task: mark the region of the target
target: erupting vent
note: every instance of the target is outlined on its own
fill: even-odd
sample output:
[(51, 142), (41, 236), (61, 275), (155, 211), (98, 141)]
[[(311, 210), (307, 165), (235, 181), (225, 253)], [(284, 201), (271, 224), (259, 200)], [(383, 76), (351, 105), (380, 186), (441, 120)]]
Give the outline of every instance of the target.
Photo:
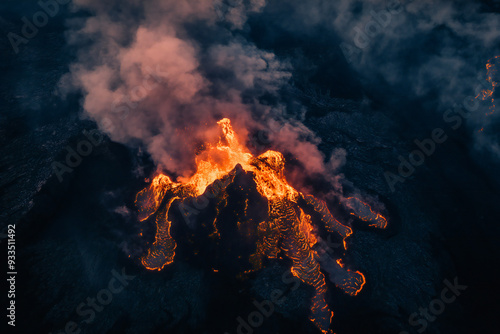
[[(192, 177), (175, 182), (163, 174), (157, 175), (148, 187), (137, 194), (136, 203), (139, 209), (139, 218), (143, 221), (151, 217), (156, 220), (156, 237), (150, 248), (142, 258), (142, 264), (149, 270), (160, 270), (175, 260), (177, 244), (171, 234), (172, 222), (169, 218), (169, 211), (174, 202), (204, 196), (215, 200), (216, 213), (210, 236), (215, 239), (220, 238), (218, 222), (220, 209), (227, 205), (227, 190), (237, 174), (242, 171), (252, 176), (259, 194), (267, 200), (267, 219), (259, 223), (253, 223), (254, 251), (247, 259), (252, 269), (242, 272), (243, 275), (263, 268), (266, 259), (288, 258), (292, 262), (291, 273), (303, 282), (313, 287), (315, 291), (311, 303), (310, 319), (323, 333), (331, 333), (330, 326), (333, 315), (325, 299), (327, 288), (324, 275), (320, 265), (325, 261), (324, 250), (317, 247), (321, 237), (315, 232), (321, 228), (331, 233), (336, 232), (343, 240), (343, 251), (346, 247), (345, 239), (353, 233), (351, 229), (334, 218), (324, 202), (312, 196), (301, 193), (288, 184), (284, 175), (284, 159), (281, 153), (270, 150), (256, 157), (251, 154), (247, 148), (238, 141), (229, 119), (223, 119), (218, 122), (222, 132), (219, 142), (215, 145), (207, 145), (206, 149), (197, 156), (197, 171)], [(336, 285), (346, 293), (353, 296), (359, 294), (365, 283), (365, 278), (362, 273), (347, 269), (340, 258), (336, 260), (329, 258), (335, 268)], [(349, 210), (361, 220), (369, 222), (370, 226), (383, 229), (388, 225), (386, 219), (357, 198), (351, 197), (344, 203)], [(238, 222), (238, 229), (243, 229), (242, 224)], [(248, 201), (247, 197), (245, 211), (246, 216)]]

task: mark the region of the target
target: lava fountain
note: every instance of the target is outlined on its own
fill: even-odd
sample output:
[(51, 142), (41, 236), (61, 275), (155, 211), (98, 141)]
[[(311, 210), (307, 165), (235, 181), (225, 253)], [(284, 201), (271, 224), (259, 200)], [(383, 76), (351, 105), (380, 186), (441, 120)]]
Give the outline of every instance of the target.
[[(314, 288), (314, 292), (310, 306), (310, 319), (318, 329), (325, 333), (331, 333), (330, 327), (333, 314), (326, 301), (327, 287), (321, 265), (325, 261), (324, 250), (317, 248), (320, 238), (315, 232), (319, 226), (330, 233), (337, 233), (343, 240), (343, 252), (346, 248), (345, 240), (352, 234), (352, 228), (341, 223), (332, 215), (325, 202), (309, 194), (303, 194), (292, 187), (287, 181), (284, 174), (285, 162), (283, 155), (279, 152), (270, 150), (258, 156), (252, 155), (246, 146), (241, 144), (228, 119), (224, 118), (218, 122), (221, 132), (219, 141), (215, 144), (207, 144), (205, 150), (198, 155), (196, 161), (197, 171), (189, 178), (184, 178), (174, 181), (168, 176), (160, 173), (152, 181), (149, 186), (138, 193), (136, 199), (140, 221), (154, 219), (156, 226), (155, 240), (141, 260), (144, 267), (150, 270), (161, 270), (175, 260), (177, 244), (171, 234), (171, 226), (176, 223), (169, 218), (169, 212), (174, 202), (202, 196), (215, 199), (216, 215), (211, 227), (211, 237), (220, 238), (218, 223), (220, 209), (227, 204), (227, 189), (239, 172), (244, 172), (252, 176), (258, 192), (267, 202), (267, 219), (252, 225), (256, 240), (253, 252), (248, 259), (252, 269), (242, 273), (247, 274), (263, 268), (266, 259), (288, 259), (292, 264), (290, 269), (292, 274), (306, 284)], [(361, 291), (365, 283), (365, 277), (361, 272), (347, 269), (341, 258), (335, 260), (328, 258), (330, 266), (334, 266), (336, 286), (353, 297)], [(387, 227), (387, 220), (381, 215), (373, 211), (369, 205), (354, 197), (346, 199), (346, 205), (358, 219), (367, 222), (373, 227), (383, 229)]]

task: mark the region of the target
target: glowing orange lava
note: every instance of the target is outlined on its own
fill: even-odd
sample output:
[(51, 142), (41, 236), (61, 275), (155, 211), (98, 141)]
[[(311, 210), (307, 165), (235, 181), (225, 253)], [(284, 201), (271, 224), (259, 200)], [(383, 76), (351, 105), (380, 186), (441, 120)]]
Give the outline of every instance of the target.
[[(253, 268), (244, 272), (246, 274), (261, 269), (266, 259), (288, 258), (292, 261), (291, 273), (305, 283), (313, 287), (315, 291), (311, 303), (310, 319), (322, 333), (331, 333), (330, 326), (333, 314), (326, 301), (327, 285), (320, 264), (327, 260), (317, 248), (319, 238), (316, 228), (320, 227), (331, 233), (336, 233), (345, 241), (352, 233), (351, 228), (342, 224), (332, 216), (325, 202), (310, 195), (303, 194), (288, 184), (284, 175), (285, 161), (282, 153), (270, 150), (256, 157), (239, 141), (229, 119), (225, 118), (218, 122), (221, 132), (220, 140), (215, 144), (207, 144), (206, 149), (197, 156), (196, 162), (197, 170), (190, 178), (181, 178), (176, 182), (163, 174), (157, 175), (147, 188), (137, 194), (136, 203), (139, 209), (139, 218), (142, 222), (155, 215), (156, 229), (155, 241), (141, 260), (143, 265), (149, 270), (160, 270), (174, 261), (177, 244), (170, 233), (172, 224), (168, 217), (170, 208), (175, 201), (181, 201), (190, 197), (196, 198), (207, 192), (213, 194), (219, 204), (227, 200), (226, 188), (233, 182), (238, 169), (251, 174), (259, 194), (267, 200), (268, 212), (268, 219), (257, 224), (254, 223), (256, 236), (255, 252), (248, 259)], [(364, 274), (346, 268), (342, 260), (331, 260), (335, 267), (336, 277), (335, 284), (349, 295), (357, 295), (362, 289), (365, 283)], [(384, 229), (387, 225), (387, 220), (382, 216), (371, 209), (369, 205), (352, 196), (345, 205), (352, 210), (357, 217), (375, 227)], [(217, 215), (213, 223), (212, 236), (220, 237), (217, 227)], [(246, 198), (244, 212), (246, 216), (248, 205)], [(238, 221), (238, 229), (243, 225)], [(219, 206), (215, 210), (219, 215)]]
[(487, 79), (486, 77), (487, 82), (491, 84), (491, 89), (484, 89), (475, 97), (485, 101), (489, 99), (491, 103), (490, 110), (486, 115), (492, 115), (495, 111), (495, 100), (493, 95), (499, 83), (496, 79), (498, 75), (498, 69), (497, 67), (500, 60), (500, 56), (495, 56), (487, 61), (486, 65), (487, 75)]

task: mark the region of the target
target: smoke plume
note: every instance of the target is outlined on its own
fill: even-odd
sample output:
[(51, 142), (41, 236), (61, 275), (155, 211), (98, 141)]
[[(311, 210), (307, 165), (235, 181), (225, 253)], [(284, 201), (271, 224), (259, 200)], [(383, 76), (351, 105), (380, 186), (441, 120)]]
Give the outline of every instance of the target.
[(217, 136), (216, 122), (223, 117), (229, 117), (243, 140), (248, 134), (247, 130), (268, 129), (275, 148), (292, 153), (311, 173), (325, 173), (324, 155), (317, 149), (318, 138), (297, 120), (284, 120), (285, 108), (284, 104), (263, 102), (263, 97), (279, 100), (279, 90), (288, 84), (292, 76), (290, 64), (286, 59), (280, 59), (272, 52), (260, 49), (243, 36), (248, 17), (259, 12), (266, 5), (263, 0), (221, 2), (212, 0), (198, 1), (153, 0), (149, 1), (116, 1), (74, 0), (74, 10), (89, 12), (88, 18), (72, 20), (68, 39), (71, 44), (78, 46), (79, 54), (69, 73), (60, 82), (63, 93), (76, 89), (84, 92), (83, 107), (86, 116), (91, 118), (115, 141), (131, 145), (144, 145), (160, 167), (178, 175), (186, 176), (193, 172), (194, 151), (200, 143), (212, 140)]

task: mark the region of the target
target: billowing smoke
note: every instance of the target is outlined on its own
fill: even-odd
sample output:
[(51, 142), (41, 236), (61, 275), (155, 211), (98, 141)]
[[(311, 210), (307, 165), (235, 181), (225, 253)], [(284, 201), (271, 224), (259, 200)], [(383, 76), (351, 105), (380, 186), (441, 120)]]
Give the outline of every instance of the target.
[(191, 174), (195, 148), (202, 142), (213, 139), (217, 135), (216, 122), (223, 117), (229, 117), (243, 139), (247, 136), (246, 129), (267, 129), (279, 131), (274, 135), (277, 145), (296, 154), (299, 159), (316, 171), (324, 169), (322, 156), (313, 143), (317, 140), (307, 128), (296, 122), (290, 122), (283, 128), (283, 106), (278, 103), (273, 105), (260, 102), (263, 96), (277, 96), (280, 88), (287, 84), (291, 77), (290, 67), (285, 60), (280, 60), (272, 53), (258, 48), (237, 32), (245, 27), (247, 16), (257, 12), (266, 4), (258, 0), (225, 3), (214, 1), (114, 1), (74, 0), (75, 9), (90, 12), (87, 19), (75, 19), (72, 23), (73, 28), (69, 34), (69, 41), (79, 47), (78, 60), (72, 65), (70, 73), (61, 80), (62, 90), (81, 89), (84, 94), (83, 109), (113, 140), (128, 144), (138, 143), (145, 146), (159, 166), (179, 175)]
[[(424, 101), (421, 112), (422, 116), (436, 117), (438, 122), (449, 109), (457, 108), (465, 109), (466, 119), (460, 124), (467, 124), (480, 147), (495, 150), (499, 158), (497, 127), (500, 123), (500, 111), (491, 114), (490, 104), (473, 100), (481, 90), (492, 86), (487, 81), (485, 66), (488, 60), (500, 54), (500, 14), (484, 2), (455, 1), (378, 0), (367, 2), (343, 0), (324, 4), (321, 13), (312, 10), (315, 6), (304, 6), (303, 13), (309, 17), (309, 21), (331, 26), (341, 39), (340, 48), (350, 65), (359, 75), (365, 86), (369, 86), (379, 97), (398, 105), (405, 101)], [(433, 126), (440, 126), (435, 119), (431, 119)], [(458, 111), (452, 115), (462, 117)], [(418, 111), (412, 110), (407, 112), (414, 114)], [(400, 114), (406, 113), (401, 109)]]
[[(79, 54), (69, 73), (61, 81), (62, 90), (80, 89), (84, 93), (83, 109), (113, 140), (130, 145), (144, 145), (160, 167), (176, 174), (186, 176), (193, 172), (194, 153), (201, 143), (212, 140), (219, 134), (215, 123), (223, 117), (229, 117), (242, 139), (248, 138), (248, 131), (267, 130), (272, 148), (290, 153), (302, 163), (306, 172), (326, 175), (337, 190), (341, 188), (338, 170), (345, 159), (345, 151), (333, 152), (331, 162), (318, 150), (319, 139), (301, 122), (306, 108), (298, 106), (292, 111), (282, 92), (288, 89), (296, 71), (291, 65), (304, 60), (290, 59), (259, 47), (252, 41), (250, 24), (277, 27), (266, 39), (273, 45), (279, 45), (280, 31), (318, 39), (317, 26), (337, 38), (338, 48), (367, 89), (388, 105), (412, 105), (412, 101), (421, 101), (422, 118), (428, 115), (430, 127), (439, 127), (448, 108), (462, 108), (468, 97), (474, 96), (487, 87), (484, 65), (487, 60), (499, 53), (500, 25), (497, 14), (469, 2), (406, 1), (330, 1), (312, 0), (306, 3), (293, 0), (285, 3), (256, 0), (118, 1), (74, 0), (74, 6), (81, 14), (70, 22), (69, 42), (78, 47)], [(469, 124), (481, 147), (493, 147), (496, 136), (492, 137), (500, 112), (491, 114), (489, 105), (483, 101), (461, 124)], [(415, 110), (398, 110), (399, 114), (411, 121)], [(332, 67), (345, 66), (332, 63)]]

